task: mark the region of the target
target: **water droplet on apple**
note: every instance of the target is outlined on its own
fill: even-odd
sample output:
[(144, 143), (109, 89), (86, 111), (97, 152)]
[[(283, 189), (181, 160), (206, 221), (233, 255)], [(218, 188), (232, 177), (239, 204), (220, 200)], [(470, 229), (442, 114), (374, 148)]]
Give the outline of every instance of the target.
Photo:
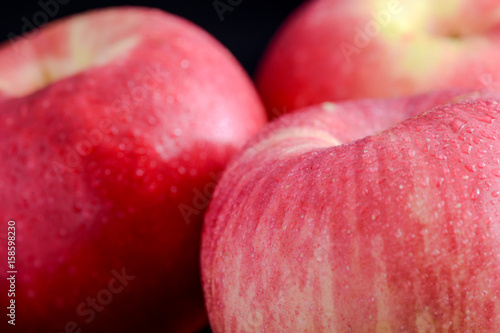
[(480, 117), (476, 117), (476, 119), (482, 122), (486, 123), (490, 123), (492, 122), (492, 118), (490, 116), (486, 115)]
[(468, 163), (463, 166), (467, 169), (467, 170), (471, 172), (475, 172), (476, 170), (476, 166), (472, 164), (468, 164)]
[(494, 176), (499, 177), (500, 177), (500, 169), (494, 169), (491, 171)]
[(151, 116), (149, 117), (148, 118), (148, 123), (151, 125), (155, 125), (157, 123), (157, 119), (155, 117)]
[(181, 167), (178, 168), (179, 175), (180, 174), (182, 175), (186, 173), (186, 168), (181, 166)]
[(453, 120), (449, 125), (454, 132), (458, 132), (465, 126), (467, 122), (464, 120), (458, 117), (457, 117), (453, 119)]
[(142, 177), (145, 173), (146, 172), (142, 169), (137, 169), (135, 173), (138, 177)]
[(461, 146), (461, 151), (465, 154), (470, 154), (470, 153), (472, 149), (472, 145), (471, 145), (468, 143), (463, 143)]
[(437, 127), (436, 125), (436, 130), (438, 131), (442, 131), (446, 129), (447, 129), (447, 127), (444, 123), (440, 123)]
[(500, 195), (500, 191), (493, 191), (491, 194), (492, 196), (496, 198), (497, 197)]
[(183, 59), (181, 62), (181, 66), (184, 70), (185, 69), (189, 68), (190, 64), (190, 61), (186, 59)]
[(496, 140), (496, 136), (489, 132), (487, 132), (483, 130), (479, 131), (479, 133), (482, 137), (492, 140)]
[(480, 193), (480, 191), (477, 187), (474, 191), (473, 190), (470, 196), (471, 200), (475, 200), (479, 197)]
[(445, 179), (441, 177), (437, 179), (436, 184), (437, 187), (441, 187), (445, 180)]

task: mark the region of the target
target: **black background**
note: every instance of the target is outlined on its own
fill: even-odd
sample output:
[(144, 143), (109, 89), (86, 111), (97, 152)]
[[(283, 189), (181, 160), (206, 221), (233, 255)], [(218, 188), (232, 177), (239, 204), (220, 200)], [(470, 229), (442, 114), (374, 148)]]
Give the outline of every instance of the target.
[[(35, 29), (43, 25), (45, 16), (50, 21), (73, 14), (82, 12), (89, 9), (125, 5), (156, 7), (181, 16), (197, 24), (209, 32), (232, 52), (252, 77), (256, 66), (272, 36), (290, 13), (305, 0), (274, 1), (252, 0), (215, 0), (228, 5), (233, 9), (223, 12), (223, 21), (214, 6), (214, 0), (156, 1), (130, 1), (108, 0), (93, 1), (75, 0), (59, 0), (65, 4), (61, 4), (54, 0), (24, 1), (8, 0), (0, 5), (0, 41), (8, 41), (9, 37), (21, 35), (26, 26), (26, 21), (32, 23)], [(51, 13), (46, 12), (42, 3), (51, 8), (57, 5), (58, 9)], [(209, 333), (211, 329), (207, 328), (203, 333)]]
[[(50, 21), (62, 17), (94, 8), (125, 5), (146, 6), (160, 8), (188, 19), (202, 27), (213, 35), (233, 53), (250, 75), (254, 74), (255, 68), (271, 37), (279, 26), (292, 11), (305, 0), (274, 1), (252, 0), (191, 0), (137, 1), (104, 0), (98, 1), (70, 0), (58, 0), (66, 4), (61, 4), (54, 0), (21, 1), (7, 0), (0, 5), (0, 41), (9, 41), (9, 34), (20, 35), (25, 27), (23, 18), (31, 23), (37, 28), (44, 22), (43, 12)], [(215, 1), (231, 6), (232, 11), (228, 10), (224, 12), (222, 21), (214, 6)], [(59, 7), (55, 14), (47, 13), (41, 3), (47, 4), (51, 3), (51, 9), (54, 3)]]

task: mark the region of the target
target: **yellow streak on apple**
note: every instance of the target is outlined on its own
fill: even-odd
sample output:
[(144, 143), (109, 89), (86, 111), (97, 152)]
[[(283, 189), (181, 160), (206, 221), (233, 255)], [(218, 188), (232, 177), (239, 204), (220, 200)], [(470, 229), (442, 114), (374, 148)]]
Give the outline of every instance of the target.
[(390, 296), (391, 292), (387, 280), (387, 274), (386, 263), (383, 257), (384, 242), (381, 236), (379, 235), (372, 240), (371, 244), (373, 251), (373, 259), (378, 273), (375, 276), (374, 286), (376, 302), (377, 302), (377, 316), (376, 333), (387, 333), (391, 332), (390, 324), (390, 307), (391, 303)]
[[(429, 193), (430, 188), (423, 188), (416, 185), (414, 194), (409, 197), (409, 203), (413, 216), (418, 218), (420, 223), (428, 230), (422, 236), (424, 243), (424, 256), (439, 256), (439, 250), (447, 246), (441, 242), (439, 230), (433, 230), (433, 226), (440, 226), (434, 223), (437, 217), (444, 215), (444, 205), (438, 205), (433, 207), (433, 211), (428, 210), (429, 205), (424, 199), (425, 197), (432, 198), (439, 197), (439, 193)], [(467, 281), (469, 277), (466, 270), (461, 269), (467, 260), (468, 251), (457, 255), (456, 269), (452, 275), (450, 285), (443, 285), (442, 288), (446, 288), (459, 289), (462, 281)], [(429, 312), (429, 308), (420, 302), (424, 309), (417, 314), (416, 321), (416, 326), (419, 332), (435, 332), (436, 328), (436, 324), (433, 319), (433, 314)], [(450, 329), (459, 330), (462, 324), (463, 316), (463, 309), (452, 307), (445, 307), (441, 309), (455, 310), (443, 313), (443, 322), (449, 317), (449, 327), (442, 327), (446, 332)], [(483, 293), (486, 295), (495, 293), (494, 282), (490, 280), (493, 284), (488, 284), (483, 287)], [(479, 272), (475, 279), (478, 281), (488, 281), (487, 273)], [(476, 315), (471, 305), (471, 308), (465, 309), (465, 312), (471, 319)], [(460, 241), (469, 236), (465, 235), (461, 236), (457, 235), (455, 240)], [(500, 307), (500, 300), (493, 298), (495, 302), (495, 307)], [(457, 223), (457, 221), (449, 221), (453, 223)], [(465, 304), (472, 304), (470, 301)]]
[[(415, 1), (393, 0), (373, 0), (372, 5), (375, 13), (382, 11), (388, 11), (391, 15), (389, 23), (386, 27), (381, 27), (381, 33), (384, 37), (399, 36), (416, 33), (414, 32), (433, 35), (437, 33), (436, 29), (447, 28), (439, 26), (440, 21), (447, 23), (448, 20), (458, 17), (459, 12), (464, 4), (464, 0), (445, 1), (425, 0)], [(391, 12), (392, 8), (397, 8), (398, 13)]]
[(416, 321), (415, 321), (417, 329), (417, 332), (422, 332), (435, 333), (436, 331), (436, 323), (434, 322), (432, 314), (428, 312), (428, 309), (425, 310), (420, 312), (416, 315)]
[[(69, 56), (65, 58), (56, 57), (48, 55), (42, 60), (43, 66), (48, 74), (47, 80), (46, 84), (69, 77), (92, 67), (105, 65), (111, 62), (117, 58), (125, 55), (139, 43), (140, 39), (136, 34), (120, 40), (114, 41), (110, 35), (111, 40), (107, 41), (105, 37), (97, 35), (89, 36), (89, 32), (97, 33), (97, 30), (90, 29), (89, 24), (80, 18), (71, 23), (69, 38), (67, 42), (69, 47)], [(108, 43), (112, 44), (106, 45)]]
[[(441, 216), (445, 212), (441, 212), (444, 208), (444, 206), (434, 206), (432, 211), (428, 209), (431, 205), (424, 198), (432, 198), (439, 197), (438, 193), (432, 194), (428, 192), (433, 188), (425, 188), (416, 184), (414, 187), (415, 188), (414, 193), (409, 195), (408, 206), (411, 211), (412, 217), (417, 218), (419, 222), (426, 230), (422, 236), (424, 244), (424, 256), (432, 256), (440, 253), (435, 251), (442, 247), (436, 235), (440, 235), (438, 230), (433, 230), (433, 227), (440, 225), (434, 223), (437, 216)], [(428, 308), (420, 298), (418, 303), (423, 310), (419, 311), (416, 315), (415, 323), (418, 332), (436, 332), (436, 324), (433, 319), (433, 315), (429, 311), (429, 306)]]
[(446, 35), (454, 31), (448, 31), (449, 27), (440, 25), (440, 21), (449, 24), (447, 20), (457, 16), (464, 2), (460, 0), (442, 2), (432, 1), (373, 0), (372, 4), (375, 13), (383, 10), (387, 11), (396, 3), (399, 9), (397, 13), (391, 13), (390, 22), (385, 26), (380, 26), (380, 39), (389, 43), (387, 50), (394, 50), (390, 53), (397, 61), (387, 59), (387, 63), (396, 63), (395, 76), (401, 79), (414, 77), (416, 87), (424, 87), (429, 80), (429, 76), (436, 72), (448, 74), (442, 64), (454, 63), (454, 54), (458, 58), (462, 52), (472, 48), (461, 41)]
[[(121, 56), (126, 56), (128, 52), (138, 45), (140, 38), (132, 33), (126, 37), (119, 39), (111, 33), (107, 34), (98, 29), (90, 29), (89, 25), (94, 22), (86, 22), (84, 18), (75, 18), (70, 23), (63, 21), (48, 25), (40, 30), (33, 40), (20, 40), (10, 45), (4, 46), (3, 53), (8, 47), (18, 48), (22, 53), (21, 57), (26, 61), (12, 61), (14, 67), (7, 65), (3, 66), (4, 79), (0, 78), (0, 91), (14, 97), (20, 97), (34, 92), (62, 79), (67, 78), (92, 67), (106, 65)], [(50, 41), (53, 33), (61, 29), (69, 29), (68, 39), (58, 42), (68, 47), (67, 52), (62, 55), (48, 54), (40, 54), (35, 43), (42, 39)], [(133, 31), (134, 22), (130, 19), (126, 22), (121, 21), (121, 25), (130, 25), (123, 28)], [(104, 31), (107, 27), (109, 22), (102, 22)]]
[[(315, 248), (312, 255), (308, 258), (303, 257), (302, 260), (307, 260), (307, 270), (305, 287), (301, 291), (297, 284), (292, 287), (288, 286), (286, 290), (287, 298), (287, 304), (290, 304), (292, 300), (298, 300), (293, 302), (293, 307), (300, 317), (296, 318), (290, 318), (288, 325), (293, 326), (294, 321), (300, 324), (300, 331), (312, 331), (314, 327), (314, 323), (309, 315), (311, 312), (310, 306), (314, 304), (312, 295), (320, 293), (321, 297), (318, 306), (322, 307), (321, 313), (326, 314), (322, 317), (321, 328), (322, 332), (332, 326), (329, 321), (337, 322), (334, 317), (337, 312), (338, 305), (334, 303), (334, 283), (335, 279), (334, 270), (328, 260), (328, 251), (324, 249), (329, 247), (330, 241), (328, 238), (327, 227), (325, 224), (324, 232), (314, 238)], [(306, 244), (311, 242), (311, 232), (309, 224), (305, 224), (301, 231), (301, 235), (294, 235), (297, 244)], [(305, 215), (304, 221), (314, 217)], [(309, 299), (311, 304), (299, 300)], [(296, 207), (290, 211), (296, 211), (301, 207)], [(319, 285), (320, 291), (317, 290)], [(319, 277), (319, 281), (315, 280)], [(320, 260), (317, 259), (321, 256)]]
[[(428, 19), (428, 12), (425, 8), (429, 5), (422, 1), (409, 1), (387, 0), (374, 0), (373, 3), (374, 13), (377, 13), (381, 11), (389, 11), (391, 16), (389, 22), (385, 27), (381, 25), (381, 37), (388, 38), (398, 37), (402, 35), (416, 31), (423, 30), (425, 23)], [(397, 4), (398, 12), (392, 14), (389, 10), (393, 4)]]
[[(239, 327), (238, 330), (245, 330), (252, 329), (251, 324), (247, 321), (249, 321), (248, 314), (252, 314), (254, 310), (250, 304), (242, 304), (240, 303), (246, 299), (249, 300), (253, 299), (253, 294), (252, 297), (247, 297), (242, 299), (238, 294), (240, 290), (240, 287), (236, 288), (226, 288), (227, 293), (227, 300), (228, 304), (241, 304), (240, 310), (240, 314), (243, 316), (243, 320), (239, 320), (238, 323), (243, 323), (250, 327)], [(235, 268), (231, 271), (226, 272), (226, 276), (230, 277), (234, 281), (242, 281), (241, 276), (242, 257), (241, 253), (231, 253), (231, 261), (233, 265), (227, 267), (231, 267)], [(226, 316), (225, 321), (225, 327), (230, 327), (230, 316)], [(223, 257), (222, 261), (227, 261), (227, 255), (223, 254), (224, 258)], [(235, 250), (238, 251), (239, 247), (235, 247)]]
[[(323, 318), (323, 322), (322, 324), (324, 328), (328, 328), (329, 326), (328, 320), (336, 313), (336, 305), (332, 296), (334, 293), (334, 288), (333, 283), (334, 279), (333, 270), (331, 266), (328, 262), (327, 251), (325, 251), (324, 257), (320, 264), (320, 266), (318, 270), (320, 275), (321, 282), (320, 285), (320, 295), (322, 296), (321, 301), (323, 308), (323, 313), (328, 314)], [(314, 262), (309, 263), (318, 265), (318, 260), (315, 258)]]

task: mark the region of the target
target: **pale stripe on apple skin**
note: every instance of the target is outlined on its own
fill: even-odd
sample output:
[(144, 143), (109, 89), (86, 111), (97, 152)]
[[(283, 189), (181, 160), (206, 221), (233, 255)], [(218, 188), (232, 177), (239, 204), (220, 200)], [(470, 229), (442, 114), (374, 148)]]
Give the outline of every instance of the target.
[[(500, 189), (498, 176), (472, 180), (483, 172), (489, 175), (499, 166), (494, 159), (500, 152), (498, 140), (488, 139), (500, 131), (497, 120), (485, 125), (478, 119), (486, 115), (491, 119), (499, 117), (500, 109), (495, 102), (483, 103), (478, 108), (464, 101), (458, 108), (468, 111), (460, 115), (467, 125), (455, 127), (456, 114), (447, 105), (412, 119), (377, 135), (344, 145), (328, 148), (321, 145), (308, 151), (290, 151), (294, 139), (278, 131), (279, 140), (266, 139), (272, 150), (260, 149), (251, 153), (252, 162), (243, 155), (243, 163), (235, 162), (220, 184), (206, 220), (202, 262), (207, 303), (215, 332), (368, 332), (393, 332), (400, 331), (437, 332), (466, 331), (497, 332), (500, 328), (500, 265), (499, 260), (498, 201), (489, 194)], [(473, 161), (485, 161), (481, 171), (472, 173), (463, 166)], [(474, 186), (480, 186), (482, 194), (475, 200), (469, 199)], [(460, 145), (471, 141), (474, 145), (471, 153), (463, 153)], [(318, 255), (318, 248), (325, 248), (326, 254)], [(415, 130), (412, 134), (404, 135), (409, 127)], [(446, 224), (439, 224), (437, 219), (446, 219)], [(320, 220), (330, 222), (326, 224), (316, 223)], [(296, 142), (303, 144), (303, 136)], [(217, 230), (210, 230), (215, 222)]]
[[(91, 18), (84, 14), (73, 17), (69, 25), (66, 19), (57, 21), (48, 25), (31, 36), (20, 36), (18, 40), (5, 43), (0, 51), (0, 70), (3, 74), (0, 78), (0, 91), (8, 95), (18, 97), (26, 95), (47, 86), (52, 83), (71, 76), (91, 67), (104, 65), (110, 63), (118, 57), (124, 57), (141, 42), (140, 33), (141, 29), (147, 29), (141, 17), (126, 11), (111, 17), (105, 10)], [(108, 28), (112, 25), (116, 25), (118, 21), (122, 26), (122, 30)], [(12, 57), (13, 52), (18, 57)]]
[(120, 18), (120, 24), (130, 24), (130, 35), (119, 38), (99, 29), (91, 29), (92, 25), (107, 23), (90, 21), (84, 17), (80, 17), (72, 22), (69, 33), (66, 40), (60, 43), (68, 45), (67, 53), (61, 54), (45, 54), (40, 61), (40, 65), (48, 75), (45, 85), (73, 75), (91, 67), (104, 65), (113, 61), (118, 57), (126, 56), (140, 41), (140, 37), (135, 34), (133, 30), (137, 27), (137, 22), (130, 21), (124, 16), (125, 22)]

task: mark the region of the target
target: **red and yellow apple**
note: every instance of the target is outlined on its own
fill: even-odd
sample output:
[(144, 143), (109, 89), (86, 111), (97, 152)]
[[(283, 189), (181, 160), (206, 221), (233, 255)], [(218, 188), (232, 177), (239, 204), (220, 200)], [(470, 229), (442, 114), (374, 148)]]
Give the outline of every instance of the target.
[(275, 116), (302, 107), (322, 102), (361, 98), (387, 98), (427, 92), (450, 87), (477, 89), (485, 84), (500, 82), (500, 0), (481, 0), (477, 1), (455, 0), (434, 1), (430, 0), (405, 1), (395, 0), (312, 0), (300, 7), (282, 27), (270, 44), (262, 60), (256, 76), (257, 84), (270, 115)]
[[(158, 10), (135, 7), (123, 7), (98, 10), (63, 19), (43, 27), (35, 35), (4, 44), (0, 50), (0, 211), (1, 302), (3, 310), (14, 298), (17, 316), (15, 330), (21, 332), (194, 332), (206, 323), (199, 273), (199, 242), (202, 217), (218, 175), (232, 156), (265, 122), (265, 112), (251, 81), (230, 53), (210, 35), (190, 22)], [(7, 232), (9, 220), (16, 221), (15, 296), (8, 299)], [(1, 332), (11, 328), (2, 310)]]
[(322, 104), (284, 116), (264, 128), (229, 165), (217, 186), (204, 222), (202, 237), (201, 264), (204, 294), (213, 332), (500, 332), (500, 137), (500, 97), (486, 94), (447, 92), (388, 100), (364, 100)]

